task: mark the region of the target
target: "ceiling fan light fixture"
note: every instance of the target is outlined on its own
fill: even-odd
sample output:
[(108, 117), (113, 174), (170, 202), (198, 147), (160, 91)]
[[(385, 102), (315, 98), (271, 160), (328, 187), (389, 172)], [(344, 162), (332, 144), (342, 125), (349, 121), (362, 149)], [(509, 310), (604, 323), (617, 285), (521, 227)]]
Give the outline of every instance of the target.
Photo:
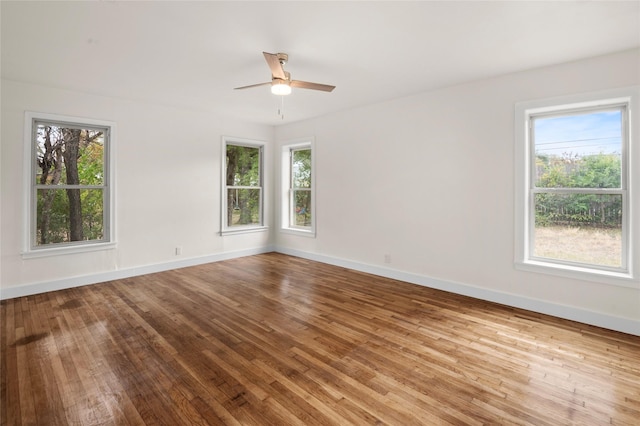
[(272, 94), (277, 95), (283, 96), (288, 95), (290, 94), (292, 90), (289, 84), (286, 83), (281, 81), (276, 83), (272, 84), (271, 89)]
[(271, 91), (273, 95), (285, 96), (291, 94), (292, 87), (304, 89), (308, 89), (329, 92), (333, 91), (335, 86), (298, 80), (292, 80), (289, 72), (285, 71), (283, 67), (286, 63), (288, 59), (288, 55), (284, 53), (279, 53), (275, 54), (271, 53), (263, 52), (263, 54), (271, 71), (272, 78), (270, 82), (261, 83), (234, 88), (237, 89), (244, 89), (262, 86), (271, 85)]

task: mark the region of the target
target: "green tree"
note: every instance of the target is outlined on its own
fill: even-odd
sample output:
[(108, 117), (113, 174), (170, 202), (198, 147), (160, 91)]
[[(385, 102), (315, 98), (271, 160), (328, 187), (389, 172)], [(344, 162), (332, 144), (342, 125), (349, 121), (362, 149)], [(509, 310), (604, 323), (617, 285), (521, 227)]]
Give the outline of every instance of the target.
[(292, 178), (293, 200), (295, 211), (295, 224), (299, 226), (309, 226), (311, 223), (311, 183), (311, 149), (297, 149), (292, 151)]
[[(260, 148), (256, 147), (234, 145), (228, 144), (226, 152), (226, 184), (228, 188), (227, 199), (227, 223), (230, 225), (234, 224), (241, 225), (250, 224), (259, 222), (260, 201)], [(238, 220), (234, 221), (235, 212), (239, 212)]]
[[(602, 154), (582, 156), (575, 155), (551, 156), (536, 156), (536, 169), (537, 175), (536, 186), (540, 188), (619, 188), (621, 183), (621, 160), (618, 154)], [(540, 225), (580, 225), (619, 226), (622, 208), (622, 200), (620, 196), (601, 194), (568, 194), (546, 193), (536, 193), (536, 223)]]
[(583, 157), (577, 170), (573, 178), (573, 183), (575, 187), (590, 188), (619, 188), (621, 183), (621, 169), (620, 158), (618, 155), (606, 154), (597, 154)]
[[(80, 146), (80, 158), (83, 160), (78, 163), (78, 170), (80, 181), (87, 185), (102, 185), (104, 178), (104, 167), (103, 169), (104, 148), (103, 144), (94, 142), (95, 139), (102, 136), (102, 133), (88, 136), (88, 143)], [(82, 221), (83, 225), (83, 232), (85, 240), (94, 240), (103, 238), (103, 208), (104, 204), (103, 195), (103, 191), (99, 189), (87, 189), (81, 191), (81, 198), (83, 217)]]
[[(38, 148), (38, 164), (41, 170), (38, 181), (42, 185), (57, 185), (60, 181), (62, 177), (63, 159), (63, 139), (57, 137), (57, 129), (47, 126), (38, 126), (37, 135), (39, 141)], [(56, 189), (46, 189), (38, 191), (38, 204), (37, 215), (38, 219), (37, 224), (40, 244), (51, 244), (52, 209), (56, 194)]]
[(37, 240), (40, 245), (70, 241), (102, 238), (103, 232), (103, 193), (102, 189), (83, 190), (78, 187), (67, 187), (61, 190), (58, 185), (101, 185), (104, 173), (104, 140), (102, 131), (59, 126), (51, 124), (39, 124), (37, 130), (36, 142), (37, 146), (37, 160), (39, 168), (37, 179), (38, 183), (46, 187), (38, 189), (37, 220)]
[[(80, 180), (78, 170), (78, 159), (80, 155), (80, 143), (81, 129), (62, 128), (63, 142), (63, 156), (65, 165), (66, 181), (67, 185), (80, 185)], [(82, 207), (79, 188), (67, 188), (66, 192), (69, 202), (69, 221), (70, 241), (83, 241)]]

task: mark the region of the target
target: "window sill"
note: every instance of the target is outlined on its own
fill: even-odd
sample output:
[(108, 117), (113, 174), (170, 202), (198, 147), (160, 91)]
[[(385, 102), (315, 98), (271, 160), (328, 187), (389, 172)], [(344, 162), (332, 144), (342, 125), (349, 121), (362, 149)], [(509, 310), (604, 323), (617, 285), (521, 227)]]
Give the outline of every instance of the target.
[(546, 274), (569, 278), (589, 281), (618, 286), (633, 288), (639, 288), (640, 284), (631, 273), (600, 270), (568, 265), (564, 265), (533, 260), (521, 261), (515, 263), (516, 269), (526, 271)]
[(302, 236), (310, 238), (314, 238), (317, 236), (316, 235), (315, 231), (295, 228), (282, 228), (279, 230), (283, 233)]
[(83, 253), (98, 251), (112, 250), (116, 248), (116, 242), (109, 242), (107, 243), (91, 243), (51, 248), (44, 248), (31, 250), (22, 252), (21, 255), (23, 259), (29, 259), (63, 255)]
[(220, 235), (223, 236), (231, 235), (242, 234), (257, 232), (263, 232), (269, 229), (267, 226), (260, 226), (256, 227), (252, 226), (248, 226), (246, 227), (242, 227), (226, 229), (220, 232)]

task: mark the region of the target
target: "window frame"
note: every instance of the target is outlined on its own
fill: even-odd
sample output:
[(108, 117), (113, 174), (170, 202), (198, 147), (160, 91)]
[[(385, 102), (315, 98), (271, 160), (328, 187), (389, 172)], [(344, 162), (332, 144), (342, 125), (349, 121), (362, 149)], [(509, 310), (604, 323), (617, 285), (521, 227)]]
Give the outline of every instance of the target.
[[(23, 233), (23, 249), (21, 255), (24, 259), (113, 249), (116, 245), (115, 216), (115, 158), (116, 122), (72, 116), (26, 111), (24, 126), (24, 195), (23, 208), (24, 212)], [(35, 237), (37, 233), (37, 190), (41, 185), (36, 182), (36, 176), (38, 167), (35, 152), (36, 148), (35, 139), (38, 124), (44, 123), (79, 128), (97, 128), (104, 129), (107, 133), (104, 143), (104, 178), (101, 186), (103, 193), (103, 236), (102, 240), (76, 241), (50, 244), (45, 246), (38, 246), (35, 242)], [(99, 189), (94, 185), (75, 185), (82, 189)]]
[[(253, 232), (264, 231), (268, 229), (265, 223), (265, 193), (266, 189), (264, 163), (266, 142), (261, 141), (235, 137), (222, 136), (221, 192), (221, 235), (229, 235)], [(227, 161), (227, 145), (254, 148), (259, 148), (259, 186), (242, 187), (230, 186), (226, 185)], [(245, 189), (247, 188), (260, 189), (259, 206), (259, 214), (260, 224), (236, 225), (229, 225), (227, 222), (227, 211), (228, 207), (227, 196), (228, 189)]]
[[(282, 184), (281, 193), (281, 231), (294, 234), (311, 237), (316, 237), (316, 195), (315, 184), (316, 180), (315, 163), (315, 144), (313, 138), (304, 138), (293, 141), (289, 141), (282, 146), (281, 167), (281, 180)], [(293, 151), (306, 150), (311, 150), (311, 184), (309, 189), (311, 200), (311, 226), (300, 226), (295, 224), (295, 203), (293, 199), (295, 191), (301, 188), (293, 188)]]
[[(515, 265), (517, 269), (601, 282), (618, 285), (635, 287), (633, 251), (634, 238), (637, 238), (637, 209), (633, 207), (638, 197), (633, 186), (632, 175), (640, 166), (638, 159), (638, 149), (632, 150), (637, 123), (634, 123), (633, 111), (637, 111), (638, 99), (638, 87), (517, 103), (515, 108), (516, 202), (515, 232), (516, 236)], [(624, 109), (623, 115), (621, 161), (621, 187), (601, 189), (537, 188), (534, 181), (535, 146), (532, 137), (532, 118), (592, 110), (596, 111), (620, 107)], [(621, 195), (623, 208), (622, 219), (622, 266), (618, 268), (539, 257), (533, 256), (533, 235), (535, 223), (535, 208), (533, 200), (534, 195), (541, 192), (550, 193), (592, 193)]]

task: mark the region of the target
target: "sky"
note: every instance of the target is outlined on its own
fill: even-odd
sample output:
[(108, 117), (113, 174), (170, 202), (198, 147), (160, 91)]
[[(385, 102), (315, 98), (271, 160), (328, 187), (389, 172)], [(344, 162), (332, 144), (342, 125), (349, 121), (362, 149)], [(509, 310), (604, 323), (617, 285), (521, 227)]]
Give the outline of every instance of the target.
[(534, 123), (534, 131), (536, 154), (542, 154), (562, 156), (564, 153), (581, 156), (601, 153), (608, 154), (622, 154), (622, 135), (621, 110), (590, 111), (577, 114), (547, 117), (536, 117)]

